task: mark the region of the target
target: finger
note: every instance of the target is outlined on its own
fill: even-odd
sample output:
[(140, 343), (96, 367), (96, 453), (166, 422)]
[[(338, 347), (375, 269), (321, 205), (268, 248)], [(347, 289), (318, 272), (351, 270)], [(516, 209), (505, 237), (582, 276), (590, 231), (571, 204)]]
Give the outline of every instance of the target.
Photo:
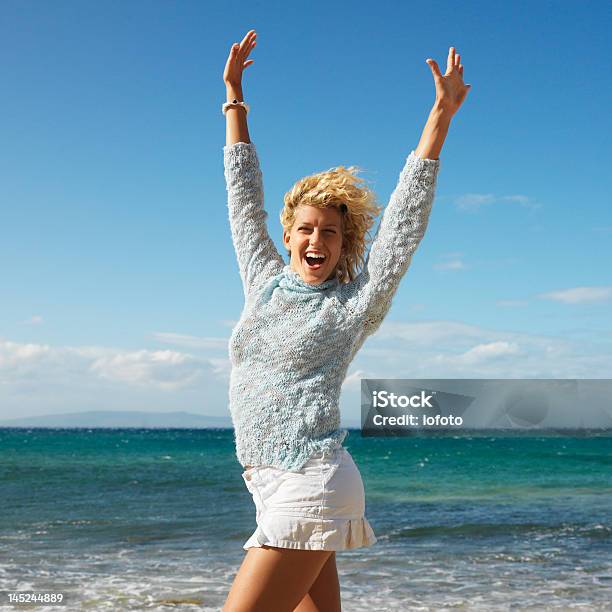
[(244, 61), (249, 55), (251, 51), (252, 51), (256, 44), (256, 39), (255, 41), (253, 37), (247, 44), (246, 48), (243, 52), (241, 56), (242, 60)]
[(255, 30), (251, 30), (247, 32), (240, 44), (240, 49), (242, 50), (246, 44), (248, 40), (254, 31)]
[(457, 53), (455, 56), (455, 60), (454, 63), (455, 67), (459, 67), (460, 63), (460, 54)]
[(452, 69), (454, 65), (454, 55), (455, 51), (454, 47), (450, 47), (448, 56), (447, 61), (447, 73), (449, 73)]
[(231, 56), (233, 61), (239, 61), (241, 57), (241, 50), (240, 43), (236, 43), (232, 46), (232, 50)]
[(460, 64), (459, 67), (459, 72), (460, 76), (464, 77), (463, 76), (463, 65)]
[(434, 77), (435, 78), (442, 77), (442, 75), (438, 66), (434, 59), (428, 58), (426, 61), (430, 67), (433, 73)]
[(255, 38), (256, 35), (255, 30), (250, 30), (245, 36), (240, 46), (240, 50), (242, 57), (246, 57), (250, 51), (252, 42)]

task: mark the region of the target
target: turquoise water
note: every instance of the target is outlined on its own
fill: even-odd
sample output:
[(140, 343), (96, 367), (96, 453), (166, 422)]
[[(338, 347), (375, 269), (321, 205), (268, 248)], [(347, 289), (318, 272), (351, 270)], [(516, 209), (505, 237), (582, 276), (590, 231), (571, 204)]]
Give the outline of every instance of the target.
[[(612, 432), (570, 436), (521, 436), (502, 432), (407, 438), (362, 438), (358, 430), (352, 430), (344, 443), (360, 468), (366, 491), (366, 514), (379, 540), (374, 547), (336, 553), (345, 611), (471, 609), (607, 609), (612, 598)], [(234, 455), (233, 430), (137, 429), (0, 429), (0, 591), (64, 591), (71, 609), (177, 609), (168, 600), (184, 602), (180, 609), (219, 610), (245, 552), (241, 547), (255, 528), (255, 507), (241, 477), (242, 469)]]

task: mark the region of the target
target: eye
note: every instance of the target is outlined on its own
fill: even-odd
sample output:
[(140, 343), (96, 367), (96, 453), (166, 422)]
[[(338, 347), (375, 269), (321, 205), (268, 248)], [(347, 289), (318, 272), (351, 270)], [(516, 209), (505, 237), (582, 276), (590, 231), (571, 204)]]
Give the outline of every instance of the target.
[(330, 232), (334, 234), (336, 233), (335, 230), (331, 229), (327, 230), (326, 231)]

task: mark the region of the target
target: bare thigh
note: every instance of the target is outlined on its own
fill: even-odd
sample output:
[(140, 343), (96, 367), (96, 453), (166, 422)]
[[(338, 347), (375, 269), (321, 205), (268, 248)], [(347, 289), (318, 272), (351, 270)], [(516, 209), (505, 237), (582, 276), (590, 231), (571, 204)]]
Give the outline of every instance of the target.
[(337, 571), (336, 560), (336, 553), (332, 552), (306, 596), (302, 600), (293, 612), (341, 612), (341, 601), (339, 580)]
[(260, 548), (256, 547), (249, 548), (235, 578), (223, 608), (221, 612), (292, 612), (307, 594), (333, 551), (320, 551), (279, 548), (265, 545)]

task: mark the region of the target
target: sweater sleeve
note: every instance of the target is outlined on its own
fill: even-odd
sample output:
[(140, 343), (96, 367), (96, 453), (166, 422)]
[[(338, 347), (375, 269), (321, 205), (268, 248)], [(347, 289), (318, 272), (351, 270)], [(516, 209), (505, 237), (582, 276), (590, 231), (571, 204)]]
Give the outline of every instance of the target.
[(342, 300), (350, 312), (364, 320), (364, 338), (377, 330), (390, 308), (392, 299), (425, 232), (433, 202), (440, 160), (422, 159), (413, 150), (409, 155), (399, 177), (398, 183), (384, 212), (374, 239), (363, 270), (355, 279), (342, 287)]
[(254, 143), (238, 142), (224, 147), (224, 171), (228, 196), (229, 219), (232, 238), (244, 291), (245, 297), (250, 294), (268, 278), (280, 272), (284, 264), (282, 259), (268, 233), (266, 224), (267, 214), (264, 208), (264, 199), (262, 175)]

